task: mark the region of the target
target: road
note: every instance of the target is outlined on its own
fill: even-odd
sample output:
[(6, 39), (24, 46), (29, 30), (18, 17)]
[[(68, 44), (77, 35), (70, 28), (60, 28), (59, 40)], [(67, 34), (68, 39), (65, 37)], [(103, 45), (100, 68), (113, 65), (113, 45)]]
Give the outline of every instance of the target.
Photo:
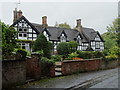
[(85, 89), (92, 88), (118, 88), (118, 68), (114, 68), (116, 69), (103, 70), (91, 72), (82, 73), (66, 76), (56, 77), (54, 78), (42, 80), (38, 81), (32, 82), (28, 84), (21, 86), (23, 88), (64, 88), (69, 90), (73, 90), (77, 88), (87, 88)]

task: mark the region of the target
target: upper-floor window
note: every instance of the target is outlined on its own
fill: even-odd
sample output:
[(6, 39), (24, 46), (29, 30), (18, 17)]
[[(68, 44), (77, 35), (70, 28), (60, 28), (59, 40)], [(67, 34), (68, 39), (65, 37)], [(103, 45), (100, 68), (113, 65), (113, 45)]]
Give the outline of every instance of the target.
[(27, 37), (27, 34), (25, 33), (19, 33), (19, 37)]
[(100, 47), (100, 42), (96, 42), (95, 46), (97, 46), (95, 47), (99, 49)]
[(61, 43), (62, 42), (66, 42), (66, 38), (64, 34), (62, 34), (60, 38)]
[(77, 36), (77, 42), (80, 46), (82, 44), (81, 39), (81, 37), (79, 36)]
[(18, 28), (19, 32), (27, 32), (27, 28), (19, 28), (19, 30)]

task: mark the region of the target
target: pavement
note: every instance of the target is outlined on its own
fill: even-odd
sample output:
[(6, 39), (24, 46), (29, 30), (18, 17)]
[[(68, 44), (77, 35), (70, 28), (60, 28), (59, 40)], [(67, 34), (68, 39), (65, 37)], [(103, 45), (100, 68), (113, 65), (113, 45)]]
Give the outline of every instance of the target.
[[(64, 76), (57, 77), (48, 79), (46, 79), (38, 81), (32, 82), (22, 86), (22, 88), (64, 88), (69, 90), (73, 90), (77, 88), (102, 88), (102, 87), (105, 88), (118, 88), (118, 68), (114, 68), (116, 69), (103, 70), (91, 72), (81, 73), (72, 75)], [(113, 80), (114, 82), (112, 85)]]

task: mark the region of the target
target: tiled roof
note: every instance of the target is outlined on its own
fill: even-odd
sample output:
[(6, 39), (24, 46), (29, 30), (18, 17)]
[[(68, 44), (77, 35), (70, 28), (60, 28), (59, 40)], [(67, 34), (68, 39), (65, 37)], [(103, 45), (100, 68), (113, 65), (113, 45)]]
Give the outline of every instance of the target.
[[(58, 27), (48, 26), (45, 28), (40, 24), (32, 23), (30, 23), (23, 15), (20, 19), (13, 23), (13, 27), (17, 22), (20, 22), (18, 21), (22, 19), (22, 18), (26, 20), (38, 33), (42, 33), (45, 29), (48, 31), (50, 35), (50, 40), (54, 40), (58, 41), (60, 39), (58, 37), (60, 36), (63, 31), (64, 31), (64, 32), (67, 36), (67, 41), (73, 41), (77, 36), (77, 35), (81, 34), (80, 35), (82, 38), (82, 42), (89, 42), (90, 40), (94, 40), (95, 37), (98, 33), (101, 38), (100, 34), (93, 29), (91, 28), (87, 28), (83, 27), (82, 30), (83, 31), (79, 31), (75, 29), (70, 29), (62, 28)], [(102, 38), (101, 39), (104, 41)]]

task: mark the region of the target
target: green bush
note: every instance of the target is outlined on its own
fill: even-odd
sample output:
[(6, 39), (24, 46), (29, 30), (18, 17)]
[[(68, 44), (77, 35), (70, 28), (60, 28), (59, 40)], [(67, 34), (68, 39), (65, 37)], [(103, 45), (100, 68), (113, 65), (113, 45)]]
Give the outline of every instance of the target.
[(27, 53), (28, 52), (24, 49), (20, 49), (22, 48), (18, 49), (16, 53), (17, 57), (17, 59), (24, 59), (26, 57)]
[(104, 57), (104, 53), (100, 51), (76, 51), (78, 55), (79, 58), (87, 59), (98, 58), (103, 58)]
[(69, 56), (67, 55), (70, 54), (76, 51), (77, 49), (78, 43), (74, 41), (69, 41), (71, 42), (62, 42), (57, 45), (57, 51), (59, 55)]
[(62, 56), (60, 55), (54, 55), (56, 56), (51, 56), (51, 58), (54, 62), (61, 61)]
[(104, 58), (105, 56), (103, 52), (101, 51), (93, 51), (93, 58)]
[(105, 60), (108, 61), (117, 60), (119, 58), (115, 55), (111, 55), (109, 56), (105, 56)]
[(57, 51), (59, 55), (63, 55), (67, 56), (69, 52), (68, 50), (68, 46), (67, 42), (62, 42), (58, 44), (57, 47)]
[(49, 76), (50, 74), (50, 67), (54, 64), (53, 60), (49, 59), (45, 57), (42, 57), (40, 61), (41, 63), (41, 71), (43, 78), (45, 76)]
[(74, 53), (69, 54), (68, 58), (70, 59), (71, 57), (71, 59), (77, 57), (78, 57), (79, 53), (78, 55), (75, 51)]
[(36, 51), (40, 51), (43, 50), (43, 56), (49, 58), (51, 58), (51, 53), (52, 47), (52, 43), (51, 43), (48, 41), (47, 41), (46, 37), (42, 34), (40, 34), (36, 40), (33, 45), (33, 49), (36, 53)]

